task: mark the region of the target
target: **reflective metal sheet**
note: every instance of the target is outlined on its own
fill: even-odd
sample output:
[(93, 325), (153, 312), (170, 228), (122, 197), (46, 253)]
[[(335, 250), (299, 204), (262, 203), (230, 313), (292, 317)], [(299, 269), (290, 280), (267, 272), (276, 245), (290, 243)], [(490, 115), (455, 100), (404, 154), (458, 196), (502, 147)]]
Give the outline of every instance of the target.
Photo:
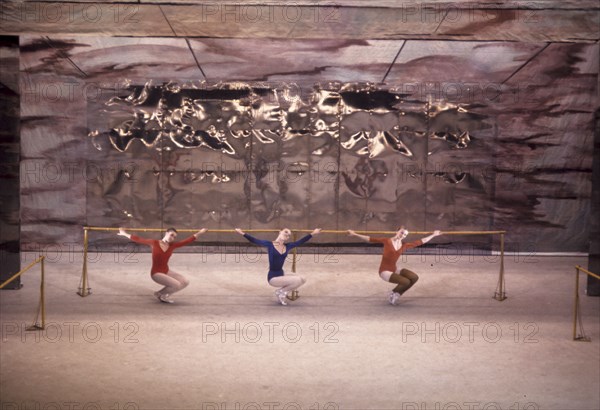
[[(126, 189), (118, 178), (103, 186), (103, 197), (111, 204), (110, 209), (94, 204), (118, 219), (121, 214), (142, 224), (153, 225), (151, 217), (158, 217), (163, 225), (189, 225), (190, 221), (207, 227), (229, 228), (240, 225), (256, 228), (326, 226), (338, 228), (346, 225), (371, 229), (390, 229), (401, 224), (422, 224), (430, 188), (439, 193), (445, 190), (431, 183), (435, 178), (454, 185), (463, 184), (465, 192), (482, 191), (472, 174), (437, 169), (431, 166), (439, 153), (470, 150), (474, 134), (490, 125), (483, 126), (484, 117), (469, 112), (468, 106), (439, 101), (417, 101), (391, 88), (380, 88), (370, 83), (340, 83), (332, 82), (304, 90), (294, 84), (262, 83), (175, 84), (130, 86), (128, 94), (107, 101), (104, 115), (109, 129), (91, 130), (90, 135), (96, 149), (104, 147), (106, 139), (114, 152), (108, 157), (117, 158), (135, 149), (137, 159), (153, 155), (157, 161), (141, 185)], [(118, 204), (120, 197), (129, 198)]]

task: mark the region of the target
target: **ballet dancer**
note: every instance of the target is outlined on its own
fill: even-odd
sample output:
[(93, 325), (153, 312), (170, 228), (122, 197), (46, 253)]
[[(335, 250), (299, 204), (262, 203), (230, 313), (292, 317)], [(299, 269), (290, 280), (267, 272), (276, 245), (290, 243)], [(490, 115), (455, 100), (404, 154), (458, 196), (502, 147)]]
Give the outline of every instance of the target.
[(428, 242), (433, 238), (442, 234), (439, 230), (435, 230), (433, 234), (413, 242), (405, 243), (401, 242), (410, 233), (402, 226), (392, 238), (374, 238), (369, 236), (358, 234), (352, 230), (347, 231), (350, 236), (354, 236), (359, 238), (366, 242), (377, 243), (383, 244), (383, 252), (379, 270), (379, 275), (383, 280), (397, 285), (390, 293), (388, 299), (390, 304), (396, 305), (399, 297), (417, 282), (418, 276), (413, 272), (404, 268), (400, 269), (396, 266), (399, 258), (406, 250), (420, 246)]
[(152, 259), (151, 276), (152, 280), (165, 287), (154, 293), (155, 297), (162, 302), (167, 303), (174, 303), (170, 296), (183, 289), (189, 285), (189, 280), (182, 275), (169, 269), (168, 262), (174, 250), (190, 243), (197, 239), (202, 234), (208, 230), (204, 228), (187, 238), (176, 243), (177, 231), (175, 228), (168, 228), (161, 240), (148, 239), (142, 238), (136, 235), (127, 233), (123, 228), (119, 228), (118, 235), (126, 237), (134, 242), (150, 246), (152, 250)]
[(275, 293), (281, 305), (287, 305), (286, 298), (291, 293), (303, 285), (306, 281), (303, 277), (284, 273), (283, 268), (284, 263), (289, 251), (298, 246), (308, 241), (314, 236), (320, 234), (321, 228), (314, 229), (311, 233), (296, 241), (291, 243), (284, 243), (291, 237), (291, 231), (287, 228), (281, 230), (274, 242), (268, 241), (255, 238), (250, 235), (245, 233), (241, 229), (237, 228), (235, 230), (238, 234), (242, 235), (249, 241), (260, 246), (266, 247), (268, 252), (269, 262), (268, 283), (272, 286), (278, 288)]

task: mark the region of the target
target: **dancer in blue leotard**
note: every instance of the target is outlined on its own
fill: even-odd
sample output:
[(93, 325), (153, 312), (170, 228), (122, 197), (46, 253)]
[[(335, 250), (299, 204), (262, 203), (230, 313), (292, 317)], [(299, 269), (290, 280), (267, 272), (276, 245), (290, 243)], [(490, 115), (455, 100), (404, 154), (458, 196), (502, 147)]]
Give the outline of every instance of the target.
[(285, 274), (283, 270), (283, 265), (290, 250), (306, 242), (316, 235), (320, 233), (321, 229), (316, 229), (299, 240), (291, 243), (284, 243), (291, 237), (291, 231), (287, 228), (281, 230), (278, 235), (275, 241), (268, 241), (255, 238), (250, 235), (245, 233), (240, 229), (236, 227), (235, 231), (243, 236), (249, 241), (257, 245), (262, 246), (267, 248), (269, 259), (268, 283), (273, 286), (278, 288), (275, 293), (279, 301), (283, 305), (287, 305), (286, 296), (293, 291), (303, 285), (307, 281), (302, 277), (295, 275)]

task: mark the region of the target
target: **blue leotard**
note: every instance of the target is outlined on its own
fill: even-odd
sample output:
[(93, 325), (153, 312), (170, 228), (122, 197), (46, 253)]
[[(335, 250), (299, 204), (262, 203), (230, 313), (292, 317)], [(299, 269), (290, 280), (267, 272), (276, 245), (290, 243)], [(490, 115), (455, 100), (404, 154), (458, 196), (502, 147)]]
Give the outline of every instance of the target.
[(244, 234), (244, 237), (249, 241), (260, 246), (266, 247), (268, 251), (269, 261), (268, 281), (270, 281), (273, 277), (284, 276), (283, 265), (284, 263), (289, 251), (298, 246), (306, 242), (312, 238), (311, 233), (294, 242), (285, 244), (286, 249), (283, 254), (276, 249), (271, 241), (262, 240), (255, 238), (248, 234)]

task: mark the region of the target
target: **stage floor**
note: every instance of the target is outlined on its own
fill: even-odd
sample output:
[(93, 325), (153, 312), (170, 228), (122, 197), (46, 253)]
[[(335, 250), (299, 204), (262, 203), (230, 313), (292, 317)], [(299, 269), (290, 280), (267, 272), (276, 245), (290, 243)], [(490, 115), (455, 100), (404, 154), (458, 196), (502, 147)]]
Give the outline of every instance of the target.
[[(91, 295), (83, 298), (76, 294), (80, 281), (82, 261), (79, 253), (48, 254), (46, 264), (46, 330), (34, 332), (24, 331), (34, 320), (39, 292), (39, 267), (34, 268), (22, 277), (23, 289), (0, 291), (0, 398), (2, 410), (41, 409), (132, 410), (136, 409), (273, 410), (397, 409), (410, 410), (534, 410), (541, 409), (596, 410), (600, 408), (600, 298), (585, 296), (585, 276), (581, 274), (581, 306), (584, 329), (591, 342), (572, 342), (574, 265), (588, 266), (586, 257), (505, 256), (506, 301), (492, 299), (498, 282), (499, 262), (498, 257), (421, 255), (405, 257), (402, 264), (420, 275), (419, 283), (402, 297), (398, 306), (389, 305), (385, 296), (392, 286), (378, 278), (379, 255), (343, 255), (332, 253), (300, 254), (296, 271), (308, 280), (300, 290), (301, 298), (287, 306), (278, 306), (272, 288), (266, 282), (267, 256), (231, 254), (173, 254), (171, 269), (187, 276), (192, 284), (174, 297), (175, 305), (161, 303), (151, 294), (160, 287), (149, 278), (150, 254), (107, 253), (94, 255), (88, 266)], [(23, 254), (23, 266), (35, 259), (35, 254)]]

